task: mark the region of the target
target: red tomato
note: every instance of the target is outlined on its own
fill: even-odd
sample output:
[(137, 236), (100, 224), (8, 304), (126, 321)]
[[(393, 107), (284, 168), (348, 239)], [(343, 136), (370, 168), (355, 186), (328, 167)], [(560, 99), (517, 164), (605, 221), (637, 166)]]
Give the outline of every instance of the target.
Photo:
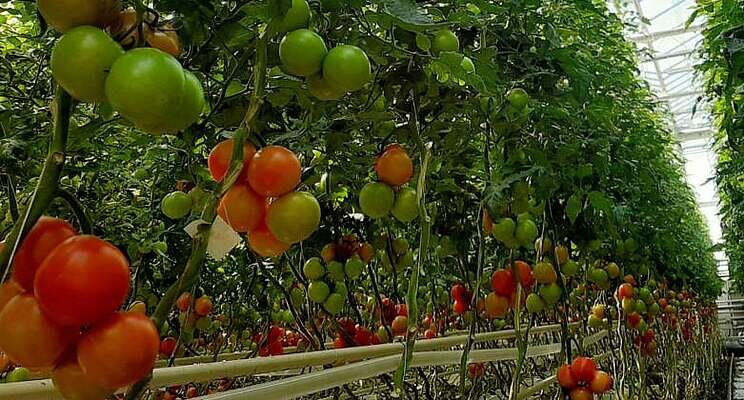
[(348, 347), (346, 342), (343, 338), (342, 336), (338, 336), (334, 341), (334, 348), (339, 349)]
[(262, 197), (251, 189), (247, 184), (236, 184), (222, 197), (218, 209), (218, 213), (222, 219), (230, 225), (236, 232), (245, 233), (257, 228), (264, 220), (266, 213), (266, 199)]
[(408, 326), (408, 317), (398, 315), (393, 321), (391, 326), (392, 330), (395, 335), (403, 335), (406, 333)]
[(177, 347), (177, 340), (172, 337), (167, 337), (162, 340), (160, 344), (160, 354), (169, 357), (174, 353)]
[(618, 299), (623, 300), (627, 298), (633, 298), (634, 296), (634, 290), (633, 286), (629, 283), (622, 283), (618, 288), (617, 295)]
[(453, 285), (451, 289), (451, 293), (450, 293), (453, 300), (465, 300), (466, 294), (466, 289), (463, 284), (458, 283)]
[(18, 295), (24, 292), (23, 288), (13, 279), (11, 279), (0, 285), (0, 313), (8, 302)]
[(119, 308), (125, 299), (129, 290), (129, 262), (117, 247), (93, 236), (77, 236), (69, 239), (55, 249), (45, 260), (37, 272), (34, 285), (35, 293), (44, 312), (58, 324), (77, 328), (97, 321), (108, 316)]
[[(216, 145), (209, 155), (208, 164), (209, 170), (212, 177), (216, 182), (221, 182), (227, 173), (232, 156), (234, 145), (234, 139), (228, 139)], [(243, 163), (243, 168), (241, 172), (241, 180), (244, 181), (248, 166), (256, 153), (255, 147), (251, 143), (247, 142), (244, 144)]]
[(38, 269), (46, 257), (58, 246), (64, 241), (77, 234), (73, 227), (65, 221), (60, 219), (50, 217), (42, 216), (38, 221), (31, 229), (18, 248), (13, 264), (12, 276), (26, 291), (33, 291), (34, 278)]
[(514, 279), (520, 282), (524, 288), (529, 289), (531, 288), (535, 281), (532, 270), (529, 264), (523, 261), (519, 260), (514, 262)]
[(355, 343), (360, 346), (366, 346), (370, 345), (372, 341), (373, 333), (367, 327), (357, 325), (355, 334), (353, 338)]
[(571, 364), (571, 372), (572, 376), (577, 383), (591, 382), (595, 375), (597, 370), (597, 366), (595, 362), (590, 358), (586, 357), (576, 357)]
[(651, 329), (649, 329), (642, 335), (641, 339), (644, 344), (648, 344), (654, 341), (655, 339), (655, 332)]
[(571, 372), (571, 366), (568, 364), (564, 364), (558, 369), (557, 374), (557, 380), (560, 386), (566, 389), (570, 390), (574, 389), (577, 385), (577, 383), (573, 376)]
[(379, 180), (392, 186), (401, 186), (409, 182), (413, 175), (413, 162), (405, 149), (401, 146), (397, 144), (392, 144), (387, 147), (383, 153), (377, 160), (375, 164), (375, 170)]
[(285, 329), (277, 325), (272, 325), (270, 328), (268, 336), (268, 341), (271, 343), (278, 341), (284, 336), (286, 332)]
[(374, 247), (369, 243), (363, 243), (360, 247), (357, 252), (359, 257), (365, 264), (368, 264), (373, 257), (374, 255)]
[(63, 328), (56, 324), (43, 313), (39, 304), (35, 297), (30, 294), (22, 294), (13, 298), (0, 313), (0, 348), (14, 362), (28, 368), (35, 369), (49, 369), (53, 367), (60, 357), (75, 339), (76, 332)]
[(474, 380), (475, 379), (481, 377), (485, 374), (485, 367), (483, 363), (472, 363), (468, 365), (468, 371), (470, 379)]
[(491, 279), (491, 286), (493, 291), (500, 296), (509, 297), (515, 292), (516, 286), (512, 271), (509, 269), (502, 269), (494, 272)]
[(95, 325), (84, 334), (78, 345), (77, 358), (82, 369), (94, 383), (104, 388), (115, 389), (132, 384), (144, 377), (152, 370), (160, 348), (160, 340), (158, 332), (152, 321), (142, 314), (130, 313), (115, 313), (108, 318)]
[(203, 296), (195, 300), (194, 309), (195, 314), (202, 317), (207, 316), (211, 312), (213, 308), (213, 304), (211, 300), (208, 296)]
[(466, 313), (470, 308), (470, 303), (466, 301), (462, 300), (455, 300), (453, 304), (453, 309), (456, 314), (461, 314), (459, 315)]
[(188, 292), (183, 292), (179, 297), (176, 302), (176, 305), (178, 309), (182, 312), (186, 312), (189, 308), (191, 303), (191, 294)]
[(426, 339), (432, 339), (436, 337), (437, 335), (436, 331), (435, 331), (431, 329), (427, 329), (424, 333), (425, 340)]
[(185, 393), (186, 398), (194, 398), (198, 396), (198, 391), (196, 387), (195, 387), (192, 386), (187, 389), (186, 394)]
[(290, 248), (289, 244), (279, 241), (270, 230), (265, 222), (265, 221), (256, 228), (248, 233), (247, 238), (250, 247), (258, 256), (269, 258), (278, 257), (285, 253)]
[(407, 317), (408, 315), (408, 311), (407, 306), (404, 302), (403, 304), (398, 304), (396, 307), (397, 316), (398, 315)]
[(279, 197), (295, 189), (300, 182), (301, 176), (301, 165), (299, 160), (293, 152), (286, 148), (279, 146), (268, 146), (257, 152), (248, 168), (247, 177), (251, 187), (259, 194), (265, 197)]
[(60, 392), (65, 399), (70, 400), (96, 400), (108, 398), (113, 394), (114, 390), (101, 387), (96, 385), (83, 371), (74, 357), (63, 362), (54, 369), (52, 373), (52, 379), (56, 389)]
[(627, 320), (628, 324), (631, 328), (637, 328), (641, 321), (641, 317), (637, 312), (633, 312), (627, 316)]
[(611, 376), (607, 373), (603, 371), (597, 371), (597, 372), (593, 380), (591, 380), (589, 388), (593, 393), (598, 394), (602, 394), (608, 391), (612, 388), (613, 384), (613, 380)]
[(570, 400), (593, 400), (593, 396), (592, 392), (587, 389), (583, 387), (579, 387), (574, 389), (570, 392)]

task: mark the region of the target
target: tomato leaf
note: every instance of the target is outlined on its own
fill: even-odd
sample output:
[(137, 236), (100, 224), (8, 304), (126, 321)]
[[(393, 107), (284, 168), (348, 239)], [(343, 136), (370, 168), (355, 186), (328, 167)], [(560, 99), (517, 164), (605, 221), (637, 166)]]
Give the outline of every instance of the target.
[(573, 225), (576, 220), (582, 209), (582, 199), (583, 195), (579, 192), (575, 192), (568, 200), (566, 206), (566, 212), (567, 216)]
[(588, 197), (589, 201), (594, 208), (598, 210), (602, 211), (606, 214), (612, 214), (613, 203), (604, 193), (596, 191), (592, 191), (588, 193)]

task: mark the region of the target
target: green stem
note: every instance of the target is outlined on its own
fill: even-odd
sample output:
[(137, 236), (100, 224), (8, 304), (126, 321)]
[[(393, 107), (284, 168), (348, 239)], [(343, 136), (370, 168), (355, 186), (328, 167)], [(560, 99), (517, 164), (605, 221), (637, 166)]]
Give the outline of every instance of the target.
[(65, 164), (66, 156), (66, 147), (69, 130), (70, 118), (74, 107), (72, 98), (62, 88), (57, 88), (55, 99), (52, 109), (54, 120), (54, 130), (48, 155), (34, 193), (27, 207), (23, 218), (17, 220), (12, 230), (6, 239), (7, 246), (0, 253), (0, 269), (5, 269), (0, 282), (5, 280), (10, 270), (10, 266), (21, 241), (31, 228), (43, 214), (55, 197), (57, 192), (58, 183)]
[(92, 225), (89, 219), (86, 214), (82, 205), (78, 199), (68, 191), (62, 188), (58, 188), (57, 193), (57, 197), (65, 201), (75, 215), (77, 219), (80, 226), (80, 230), (82, 234), (88, 235), (92, 234)]

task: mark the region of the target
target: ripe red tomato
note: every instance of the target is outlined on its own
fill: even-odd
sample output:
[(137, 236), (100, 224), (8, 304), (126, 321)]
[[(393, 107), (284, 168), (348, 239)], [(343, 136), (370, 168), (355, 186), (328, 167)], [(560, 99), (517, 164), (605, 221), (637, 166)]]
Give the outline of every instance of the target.
[(471, 380), (481, 377), (485, 374), (485, 365), (482, 363), (472, 363), (468, 365), (468, 373)]
[(195, 300), (194, 307), (194, 311), (196, 315), (202, 317), (207, 316), (211, 312), (213, 308), (213, 304), (211, 300), (208, 296), (202, 296)]
[(278, 257), (285, 253), (290, 247), (290, 245), (278, 240), (270, 230), (264, 220), (264, 222), (258, 227), (248, 233), (247, 237), (248, 243), (251, 249), (257, 254), (262, 257)]
[(96, 237), (87, 235), (70, 238), (54, 250), (45, 260), (37, 272), (34, 283), (34, 291), (40, 305), (49, 318), (61, 325), (78, 328), (90, 324), (108, 316), (121, 306), (129, 290), (129, 264), (127, 259), (118, 248)]
[(34, 278), (38, 269), (44, 260), (55, 248), (68, 239), (78, 234), (71, 225), (63, 220), (46, 216), (42, 216), (29, 232), (19, 247), (16, 254), (13, 264), (12, 276), (26, 291), (33, 291)]
[(463, 314), (468, 311), (470, 307), (470, 303), (466, 301), (462, 300), (455, 300), (453, 305), (453, 309), (456, 314)]
[(109, 398), (113, 394), (114, 390), (101, 387), (95, 384), (83, 371), (73, 356), (56, 366), (52, 373), (52, 380), (56, 389), (60, 392), (65, 399), (70, 400), (93, 400)]
[(393, 321), (391, 325), (392, 330), (395, 335), (402, 335), (406, 333), (408, 326), (408, 319), (406, 316), (398, 315)]
[(339, 349), (345, 348), (348, 346), (346, 342), (343, 338), (342, 336), (338, 336), (334, 341), (334, 348)]
[(623, 300), (627, 298), (633, 298), (634, 296), (634, 290), (633, 286), (629, 283), (623, 283), (618, 287), (617, 296), (620, 300)]
[(527, 289), (531, 288), (535, 281), (532, 270), (529, 264), (520, 260), (514, 261), (514, 279), (518, 280), (521, 284), (523, 288)]
[(634, 312), (627, 316), (627, 320), (628, 324), (631, 328), (637, 328), (641, 321), (641, 316), (636, 312)]
[(375, 170), (380, 181), (384, 182), (392, 186), (400, 186), (408, 183), (413, 176), (413, 162), (405, 149), (401, 146), (397, 144), (392, 144), (387, 147), (381, 156), (380, 155), (375, 164)]
[[(228, 139), (217, 144), (210, 153), (208, 160), (208, 165), (211, 176), (217, 182), (221, 182), (227, 173), (232, 156), (232, 154), (234, 147), (234, 139)], [(247, 171), (247, 168), (256, 153), (256, 150), (252, 143), (246, 141), (244, 144), (243, 161), (243, 168), (241, 172), (241, 181), (246, 179), (245, 175)]]
[(597, 372), (594, 378), (590, 383), (589, 387), (592, 392), (596, 394), (602, 394), (608, 391), (612, 388), (613, 384), (613, 378), (607, 373), (603, 371), (597, 371)]
[(250, 186), (259, 194), (266, 197), (279, 197), (295, 189), (300, 182), (302, 172), (300, 162), (296, 155), (288, 149), (281, 146), (267, 146), (256, 153), (248, 168), (247, 177)]
[(557, 380), (560, 386), (566, 389), (570, 390), (574, 389), (577, 385), (577, 383), (573, 376), (571, 372), (571, 367), (569, 364), (565, 364), (558, 368), (557, 375)]
[(177, 347), (177, 340), (172, 337), (167, 337), (162, 340), (160, 344), (160, 354), (169, 357), (174, 353)]
[(230, 225), (236, 232), (245, 233), (257, 228), (265, 218), (266, 212), (266, 199), (262, 197), (251, 189), (251, 187), (243, 183), (238, 183), (228, 190), (221, 200), (218, 209), (218, 213), (222, 219)]
[(513, 274), (510, 269), (501, 269), (494, 272), (491, 279), (491, 286), (493, 291), (500, 296), (509, 297), (515, 292), (516, 286)]
[(432, 339), (436, 337), (437, 335), (436, 331), (431, 329), (427, 329), (424, 333), (425, 340), (426, 339)]
[(465, 300), (467, 290), (466, 290), (465, 286), (459, 283), (452, 285), (451, 292), (451, 298), (454, 300)]
[(398, 304), (396, 307), (396, 309), (397, 315), (406, 317), (408, 316), (408, 312), (407, 305), (403, 303), (404, 304)]
[(579, 387), (574, 389), (570, 392), (570, 400), (593, 400), (593, 396), (592, 392), (587, 389), (583, 387)]
[(187, 389), (186, 394), (185, 393), (186, 398), (194, 398), (198, 396), (198, 390), (196, 387), (192, 386)]
[(116, 313), (95, 325), (84, 334), (78, 345), (77, 358), (82, 369), (96, 385), (114, 390), (134, 383), (145, 376), (152, 370), (160, 348), (160, 340), (158, 332), (152, 321), (144, 315), (132, 313)]
[(1, 313), (6, 304), (10, 302), (13, 298), (20, 294), (24, 292), (23, 288), (13, 279), (11, 279), (0, 285), (0, 311)]
[(357, 326), (355, 333), (353, 338), (355, 343), (360, 346), (367, 346), (372, 344), (373, 333), (367, 328), (363, 326)]
[(366, 264), (368, 264), (371, 260), (374, 255), (375, 250), (374, 249), (373, 245), (369, 243), (363, 243), (358, 250), (357, 253), (361, 260)]
[(191, 303), (191, 294), (188, 292), (183, 292), (179, 297), (176, 302), (176, 305), (178, 309), (182, 312), (186, 312), (189, 308)]
[(652, 329), (648, 329), (643, 334), (641, 338), (641, 339), (644, 344), (648, 344), (654, 341), (655, 339), (655, 333)]
[(53, 367), (60, 357), (75, 339), (75, 331), (67, 330), (56, 324), (43, 313), (39, 304), (35, 297), (30, 294), (22, 294), (15, 297), (5, 306), (0, 314), (0, 349), (12, 360), (16, 363), (32, 369), (49, 369)]
[(591, 382), (595, 375), (597, 370), (597, 366), (595, 362), (590, 358), (586, 357), (576, 357), (571, 364), (571, 373), (573, 378), (579, 383), (586, 383)]

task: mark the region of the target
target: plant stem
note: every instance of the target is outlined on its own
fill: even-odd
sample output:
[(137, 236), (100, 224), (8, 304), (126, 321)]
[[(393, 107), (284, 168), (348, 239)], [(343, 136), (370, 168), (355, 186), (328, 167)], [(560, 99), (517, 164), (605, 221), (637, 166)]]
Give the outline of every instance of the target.
[(75, 215), (78, 221), (80, 228), (81, 233), (87, 235), (92, 234), (92, 225), (84, 210), (83, 206), (77, 198), (65, 189), (59, 188), (57, 190), (57, 197), (65, 201)]
[(66, 147), (69, 131), (70, 119), (74, 106), (72, 98), (62, 89), (58, 86), (52, 108), (54, 123), (54, 130), (47, 158), (34, 193), (24, 213), (24, 217), (17, 220), (12, 230), (6, 239), (7, 245), (0, 253), (0, 269), (5, 268), (0, 283), (6, 280), (13, 258), (23, 238), (42, 215), (56, 196), (58, 183), (65, 164), (66, 156)]

